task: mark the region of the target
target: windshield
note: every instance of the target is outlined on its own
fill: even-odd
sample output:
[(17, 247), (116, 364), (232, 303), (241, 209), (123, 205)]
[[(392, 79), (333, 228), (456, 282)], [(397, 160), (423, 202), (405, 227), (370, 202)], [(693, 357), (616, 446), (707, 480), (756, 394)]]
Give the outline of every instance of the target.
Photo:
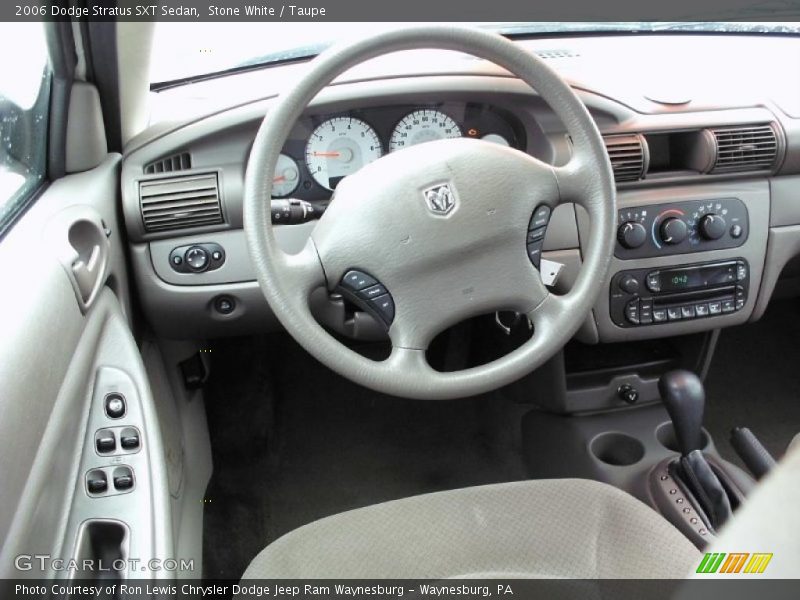
[[(156, 25), (151, 65), (151, 83), (157, 88), (160, 84), (238, 69), (313, 56), (333, 43), (408, 25), (401, 23), (341, 23), (327, 22), (293, 23), (192, 23), (160, 22)], [(800, 23), (792, 22), (771, 23), (761, 22), (625, 22), (580, 23), (538, 22), (534, 23), (471, 23), (470, 25), (494, 30), (509, 36), (522, 36), (547, 33), (638, 32), (690, 32), (796, 34), (800, 33)]]

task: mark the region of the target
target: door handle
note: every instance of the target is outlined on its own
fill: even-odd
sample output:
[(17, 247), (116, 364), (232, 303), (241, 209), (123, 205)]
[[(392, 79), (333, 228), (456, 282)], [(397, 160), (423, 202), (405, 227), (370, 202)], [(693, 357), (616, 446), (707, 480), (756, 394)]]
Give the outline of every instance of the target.
[(48, 225), (46, 232), (47, 239), (54, 247), (58, 258), (65, 270), (75, 292), (81, 311), (85, 313), (89, 308), (105, 283), (109, 264), (110, 243), (106, 234), (106, 228), (99, 213), (92, 207), (84, 205), (77, 205), (66, 209), (57, 215)]

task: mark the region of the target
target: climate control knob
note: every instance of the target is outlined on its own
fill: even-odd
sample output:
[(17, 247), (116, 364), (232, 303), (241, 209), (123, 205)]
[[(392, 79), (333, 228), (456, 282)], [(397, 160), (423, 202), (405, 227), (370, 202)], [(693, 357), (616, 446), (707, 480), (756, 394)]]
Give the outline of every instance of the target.
[(724, 218), (716, 214), (707, 214), (702, 217), (699, 223), (699, 227), (700, 233), (704, 239), (711, 240), (716, 240), (722, 237), (725, 233), (727, 228), (727, 224)]
[(634, 221), (628, 221), (620, 225), (617, 234), (617, 239), (622, 246), (627, 249), (634, 249), (643, 245), (646, 240), (647, 236), (646, 230), (642, 224)]
[(688, 228), (685, 222), (679, 218), (669, 217), (662, 222), (659, 232), (661, 240), (666, 244), (673, 245), (679, 244), (685, 240), (688, 234)]

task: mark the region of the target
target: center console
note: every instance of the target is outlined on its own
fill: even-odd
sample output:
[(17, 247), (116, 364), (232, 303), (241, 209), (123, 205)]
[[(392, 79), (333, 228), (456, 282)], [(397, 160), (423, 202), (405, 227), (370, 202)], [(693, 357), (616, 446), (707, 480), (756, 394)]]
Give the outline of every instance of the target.
[[(767, 181), (743, 181), (712, 185), (624, 191), (618, 197), (618, 228), (614, 255), (605, 293), (600, 298), (594, 312), (598, 342), (609, 342), (690, 334), (743, 323), (750, 318), (757, 296), (765, 259), (769, 224), (769, 189)], [(579, 223), (582, 235), (588, 235), (588, 223)]]

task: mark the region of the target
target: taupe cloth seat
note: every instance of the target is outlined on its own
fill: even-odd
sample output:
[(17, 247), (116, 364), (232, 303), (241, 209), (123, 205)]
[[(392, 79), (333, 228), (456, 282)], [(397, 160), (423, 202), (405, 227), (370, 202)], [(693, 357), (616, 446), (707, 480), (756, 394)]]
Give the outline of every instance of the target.
[(243, 578), (473, 578), (477, 577), (584, 578), (682, 578), (695, 569), (702, 555), (677, 529), (641, 501), (611, 486), (589, 480), (565, 479), (532, 481), (483, 486), (429, 494), (383, 503), (321, 519), (287, 534), (267, 547), (252, 561)]

